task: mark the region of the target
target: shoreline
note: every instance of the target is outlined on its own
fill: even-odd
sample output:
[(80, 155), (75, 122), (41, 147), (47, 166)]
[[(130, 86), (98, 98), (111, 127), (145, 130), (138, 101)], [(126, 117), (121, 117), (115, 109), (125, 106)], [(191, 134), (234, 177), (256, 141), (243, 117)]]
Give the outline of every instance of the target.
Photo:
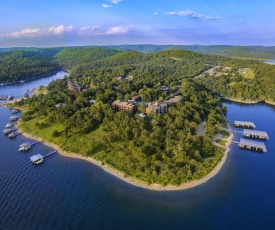
[(85, 157), (71, 152), (67, 152), (55, 144), (46, 141), (36, 136), (29, 134), (22, 132), (19, 127), (17, 125), (18, 131), (21, 131), (23, 136), (34, 140), (39, 141), (45, 145), (55, 149), (61, 156), (72, 158), (85, 160), (99, 167), (108, 173), (122, 180), (127, 183), (131, 184), (131, 185), (145, 189), (157, 191), (172, 191), (183, 190), (195, 187), (202, 184), (206, 182), (217, 174), (225, 163), (229, 153), (230, 149), (229, 147), (232, 142), (233, 138), (233, 132), (229, 128), (230, 135), (227, 139), (227, 141), (223, 155), (218, 164), (206, 175), (203, 178), (183, 183), (179, 186), (171, 185), (163, 186), (159, 184), (153, 184), (147, 185), (146, 183), (130, 177), (125, 177), (124, 174), (113, 168), (98, 161), (91, 157)]
[(224, 97), (219, 97), (222, 99), (235, 102), (247, 104), (256, 104), (260, 102), (263, 102), (267, 104), (274, 105), (275, 105), (275, 102), (266, 101), (266, 100), (250, 101), (242, 101), (237, 99), (233, 99)]

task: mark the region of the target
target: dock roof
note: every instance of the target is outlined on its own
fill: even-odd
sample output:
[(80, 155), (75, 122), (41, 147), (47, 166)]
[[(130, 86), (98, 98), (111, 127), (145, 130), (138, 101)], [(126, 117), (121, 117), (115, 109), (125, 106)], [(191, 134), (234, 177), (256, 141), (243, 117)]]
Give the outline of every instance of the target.
[(42, 158), (43, 160), (43, 156), (41, 154), (37, 154), (31, 157), (30, 158), (31, 161), (34, 162)]
[(245, 121), (234, 121), (234, 124), (237, 125), (246, 126), (250, 126), (256, 128), (255, 124), (253, 122)]
[(30, 142), (27, 142), (23, 143), (20, 145), (18, 146), (21, 147), (27, 146), (31, 145)]
[(269, 138), (267, 132), (263, 131), (253, 130), (244, 129), (244, 135), (253, 135), (260, 136), (264, 137)]
[(243, 146), (245, 145), (249, 147), (253, 147), (260, 148), (265, 152), (267, 151), (265, 144), (261, 142), (248, 140), (244, 139), (240, 139), (240, 141), (239, 146)]

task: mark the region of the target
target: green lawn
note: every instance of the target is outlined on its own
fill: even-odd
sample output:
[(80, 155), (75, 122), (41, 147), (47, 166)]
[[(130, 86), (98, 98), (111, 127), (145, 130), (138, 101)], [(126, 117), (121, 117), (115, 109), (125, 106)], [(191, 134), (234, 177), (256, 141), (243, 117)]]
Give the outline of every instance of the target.
[(253, 71), (249, 68), (248, 67), (248, 72), (246, 73), (241, 74), (244, 78), (249, 79), (254, 79), (255, 77), (255, 75)]
[[(68, 151), (76, 153), (87, 156), (102, 151), (103, 147), (99, 141), (102, 134), (102, 130), (98, 129), (89, 134), (85, 134), (77, 133), (71, 136), (67, 137), (61, 132), (65, 129), (63, 125), (59, 123), (50, 124), (46, 124), (46, 121), (41, 118), (36, 118), (25, 122), (21, 124), (19, 128), (24, 132), (31, 134), (40, 138), (48, 142), (54, 143), (66, 151)], [(34, 124), (43, 122), (47, 125), (41, 128), (39, 128)], [(53, 133), (56, 129), (61, 135), (53, 137)]]

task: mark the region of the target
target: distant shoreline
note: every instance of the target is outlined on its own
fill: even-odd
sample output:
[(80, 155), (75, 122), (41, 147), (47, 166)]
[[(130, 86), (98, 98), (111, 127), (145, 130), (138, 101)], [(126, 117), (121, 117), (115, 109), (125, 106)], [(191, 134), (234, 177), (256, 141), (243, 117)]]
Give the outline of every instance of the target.
[(226, 100), (240, 103), (249, 104), (256, 104), (260, 102), (263, 102), (267, 104), (274, 105), (275, 105), (275, 102), (266, 101), (266, 100), (250, 101), (244, 101), (236, 99), (229, 98), (223, 97), (221, 97), (221, 99), (225, 99)]
[[(170, 191), (183, 190), (195, 187), (204, 183), (216, 175), (220, 170), (226, 161), (230, 149), (229, 147), (232, 142), (233, 138), (233, 132), (229, 128), (230, 135), (227, 139), (227, 143), (222, 157), (217, 165), (206, 175), (203, 178), (183, 183), (178, 186), (171, 185), (163, 186), (159, 184), (151, 184), (149, 185), (144, 182), (138, 180), (130, 177), (125, 177), (125, 175), (117, 170), (107, 165), (103, 164), (99, 161), (98, 161), (91, 157), (85, 157), (71, 152), (67, 152), (55, 144), (46, 141), (36, 136), (22, 132), (23, 136), (34, 140), (39, 141), (48, 146), (53, 148), (61, 155), (65, 157), (80, 159), (87, 161), (93, 164), (98, 166), (108, 173), (124, 181), (125, 182), (138, 187), (150, 190), (161, 191)], [(21, 131), (19, 127), (17, 125), (18, 131)]]

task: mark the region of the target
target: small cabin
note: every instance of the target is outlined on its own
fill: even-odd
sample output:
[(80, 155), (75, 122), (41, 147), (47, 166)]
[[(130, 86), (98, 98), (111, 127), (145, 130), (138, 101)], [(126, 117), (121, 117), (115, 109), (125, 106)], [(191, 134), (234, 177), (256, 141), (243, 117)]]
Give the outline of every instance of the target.
[(264, 131), (250, 130), (245, 129), (243, 133), (244, 137), (251, 138), (266, 140), (270, 138), (269, 137), (267, 133), (267, 132)]
[(265, 144), (261, 142), (252, 141), (243, 139), (240, 139), (239, 147), (244, 149), (249, 150), (260, 152), (267, 152), (267, 150)]
[(255, 124), (253, 122), (243, 121), (234, 121), (234, 126), (238, 128), (247, 128), (251, 129), (256, 128)]
[(37, 154), (35, 155), (31, 157), (30, 156), (30, 160), (31, 160), (33, 164), (38, 164), (42, 163), (44, 158), (43, 157), (41, 154)]

